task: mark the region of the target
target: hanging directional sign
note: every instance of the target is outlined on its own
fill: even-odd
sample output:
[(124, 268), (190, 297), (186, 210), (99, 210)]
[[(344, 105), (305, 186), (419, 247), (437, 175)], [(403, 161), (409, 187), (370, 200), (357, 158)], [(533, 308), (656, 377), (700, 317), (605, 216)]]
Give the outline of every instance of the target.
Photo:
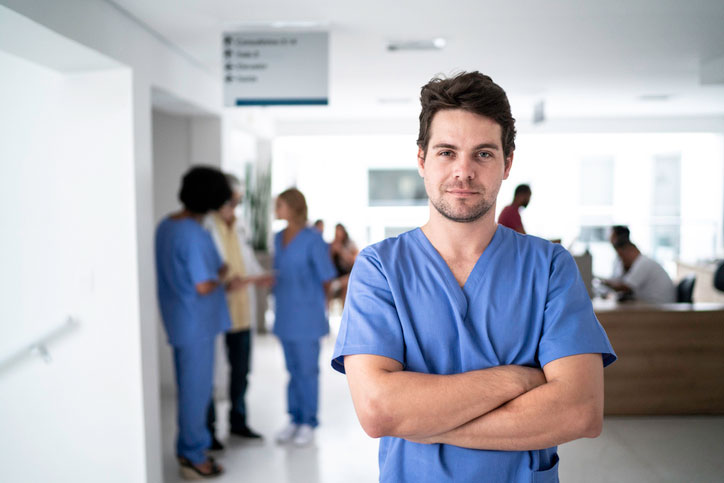
[(300, 33), (284, 32), (228, 32), (223, 34), (224, 95), (226, 106), (293, 105), (328, 105), (328, 84), (329, 56), (327, 32), (304, 32)]

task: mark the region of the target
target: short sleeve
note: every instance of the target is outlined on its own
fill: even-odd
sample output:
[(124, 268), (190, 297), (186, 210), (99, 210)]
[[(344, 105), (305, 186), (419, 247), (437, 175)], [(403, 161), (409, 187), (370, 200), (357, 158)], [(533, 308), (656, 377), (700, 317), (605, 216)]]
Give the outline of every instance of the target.
[(538, 356), (541, 367), (553, 360), (572, 355), (590, 353), (602, 353), (604, 367), (616, 361), (616, 356), (605, 332), (595, 316), (590, 299), (572, 256), (563, 247), (556, 247), (551, 264), (547, 297), (544, 311), (543, 326)]
[(647, 276), (648, 267), (642, 256), (639, 256), (630, 269), (622, 278), (622, 281), (635, 292), (640, 289)]
[(222, 264), (222, 262), (210, 235), (206, 231), (190, 236), (186, 245), (186, 257), (187, 269), (191, 280), (194, 285), (208, 281), (214, 280), (218, 280), (218, 271)]
[(314, 233), (313, 235), (311, 250), (312, 259), (311, 261), (314, 272), (322, 282), (326, 282), (337, 277), (338, 273), (332, 261), (328, 244), (324, 241), (320, 235)]
[(387, 278), (383, 273), (379, 262), (368, 250), (363, 250), (358, 257), (351, 272), (342, 320), (333, 355), (332, 368), (344, 374), (344, 355), (367, 354), (383, 356), (396, 360), (405, 366), (405, 348), (401, 324)]

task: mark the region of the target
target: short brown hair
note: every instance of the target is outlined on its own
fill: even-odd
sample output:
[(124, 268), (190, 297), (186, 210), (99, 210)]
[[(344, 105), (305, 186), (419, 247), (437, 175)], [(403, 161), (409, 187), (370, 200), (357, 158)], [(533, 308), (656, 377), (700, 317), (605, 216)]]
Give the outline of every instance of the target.
[(297, 188), (290, 188), (279, 194), (278, 198), (284, 201), (293, 213), (296, 220), (305, 224), (307, 220), (307, 210), (308, 212), (306, 201), (304, 196)]
[(512, 116), (510, 105), (505, 92), (501, 87), (494, 83), (490, 77), (476, 71), (474, 72), (463, 72), (451, 78), (436, 77), (422, 87), (420, 96), (422, 109), (419, 117), (420, 123), (417, 145), (426, 153), (430, 136), (430, 128), (433, 117), (438, 111), (448, 109), (461, 109), (491, 119), (500, 125), (502, 133), (501, 139), (503, 152), (506, 160), (515, 149), (515, 120)]

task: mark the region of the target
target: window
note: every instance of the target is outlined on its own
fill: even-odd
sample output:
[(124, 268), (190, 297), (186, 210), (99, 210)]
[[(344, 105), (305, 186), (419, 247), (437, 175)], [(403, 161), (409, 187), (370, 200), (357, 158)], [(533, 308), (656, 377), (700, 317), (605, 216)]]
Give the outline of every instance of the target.
[(402, 169), (390, 170), (370, 169), (368, 172), (368, 180), (369, 206), (421, 206), (427, 204), (427, 197), (422, 179), (419, 175), (416, 169)]

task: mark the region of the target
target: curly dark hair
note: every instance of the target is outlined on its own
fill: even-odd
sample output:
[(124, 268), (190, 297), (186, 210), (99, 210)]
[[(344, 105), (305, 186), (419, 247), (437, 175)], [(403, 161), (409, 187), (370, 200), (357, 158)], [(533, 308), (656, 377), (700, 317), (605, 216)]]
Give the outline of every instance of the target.
[(219, 209), (223, 205), (231, 199), (232, 192), (225, 174), (216, 168), (208, 166), (194, 166), (183, 176), (182, 185), (179, 194), (179, 199), (186, 209), (191, 212), (197, 214), (204, 214), (210, 211)]
[(433, 117), (438, 111), (448, 109), (462, 109), (469, 112), (492, 119), (501, 126), (502, 134), (502, 147), (506, 161), (515, 149), (515, 120), (512, 116), (510, 105), (505, 92), (501, 87), (494, 83), (490, 77), (479, 72), (463, 72), (451, 78), (436, 77), (422, 87), (420, 96), (422, 108), (419, 118), (420, 124), (417, 143), (421, 150), (426, 153), (430, 136), (430, 128)]

